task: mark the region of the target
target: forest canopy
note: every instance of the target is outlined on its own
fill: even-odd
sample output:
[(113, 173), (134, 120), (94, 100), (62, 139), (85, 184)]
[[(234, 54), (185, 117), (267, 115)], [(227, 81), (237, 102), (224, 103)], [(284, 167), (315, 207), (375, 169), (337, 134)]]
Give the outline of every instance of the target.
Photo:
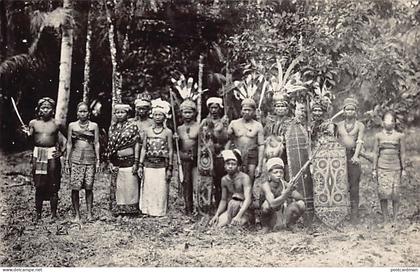
[[(70, 94), (67, 122), (75, 119), (75, 106), (83, 98), (90, 101), (100, 99), (110, 107), (115, 98), (131, 104), (138, 94), (147, 91), (154, 97), (168, 98), (168, 89), (171, 85), (170, 79), (180, 73), (197, 78), (199, 55), (204, 56), (203, 88), (209, 89), (205, 96), (219, 94), (231, 81), (241, 79), (251, 71), (266, 76), (279, 58), (286, 68), (297, 58), (295, 69), (301, 73), (303, 82), (311, 82), (309, 87), (324, 86), (335, 95), (335, 112), (339, 109), (343, 97), (353, 93), (360, 100), (362, 119), (370, 126), (376, 126), (383, 111), (389, 109), (396, 111), (399, 124), (404, 127), (418, 124), (420, 115), (419, 98), (420, 66), (420, 40), (420, 1), (364, 0), (308, 0), (304, 1), (282, 0), (249, 1), (229, 0), (184, 0), (180, 1), (160, 0), (137, 1), (133, 0), (68, 0), (71, 8), (63, 8), (63, 1), (49, 0), (30, 0), (24, 1), (0, 0), (0, 92), (1, 118), (2, 144), (18, 140), (16, 132), (20, 124), (13, 114), (9, 97), (15, 98), (25, 123), (33, 118), (36, 100), (47, 95), (56, 99), (59, 86), (60, 54), (61, 36), (69, 29), (73, 29)], [(270, 96), (261, 107), (265, 111), (270, 111)], [(110, 112), (105, 115), (104, 127), (109, 124)], [(231, 106), (229, 116), (234, 117), (238, 112)]]

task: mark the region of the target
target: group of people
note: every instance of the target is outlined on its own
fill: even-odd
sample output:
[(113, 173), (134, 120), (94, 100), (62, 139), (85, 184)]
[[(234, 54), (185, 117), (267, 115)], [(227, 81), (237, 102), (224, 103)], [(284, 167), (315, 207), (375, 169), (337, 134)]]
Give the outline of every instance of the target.
[[(183, 194), (186, 216), (196, 212), (199, 187), (199, 174), (197, 168), (200, 158), (200, 137), (204, 127), (210, 131), (212, 143), (212, 196), (217, 211), (208, 223), (216, 227), (253, 224), (257, 219), (266, 232), (278, 227), (291, 227), (305, 212), (308, 205), (301, 193), (295, 189), (296, 179), (289, 171), (285, 141), (286, 133), (290, 124), (299, 124), (308, 129), (312, 146), (318, 146), (324, 136), (335, 137), (346, 148), (348, 183), (351, 207), (351, 221), (358, 223), (359, 189), (365, 127), (357, 118), (358, 101), (353, 98), (345, 98), (343, 106), (344, 120), (337, 123), (327, 117), (329, 104), (324, 101), (313, 99), (310, 106), (310, 119), (306, 114), (306, 108), (298, 103), (292, 106), (286, 96), (273, 97), (273, 112), (263, 117), (252, 98), (243, 99), (241, 103), (241, 117), (230, 122), (223, 113), (224, 101), (218, 97), (211, 97), (206, 100), (209, 115), (202, 120), (197, 120), (197, 103), (186, 98), (179, 106), (183, 124), (171, 130), (166, 123), (171, 111), (171, 104), (161, 99), (151, 100), (150, 95), (144, 94), (135, 100), (135, 118), (128, 118), (132, 107), (127, 104), (117, 104), (114, 108), (112, 124), (109, 129), (106, 156), (111, 175), (110, 190), (110, 209), (115, 214), (140, 213), (151, 216), (166, 216), (168, 209), (169, 183), (173, 174), (174, 157), (179, 156), (183, 174)], [(52, 217), (57, 217), (58, 192), (60, 188), (61, 172), (60, 156), (65, 154), (65, 170), (69, 177), (76, 220), (80, 220), (79, 191), (85, 188), (88, 219), (92, 219), (93, 193), (95, 174), (99, 171), (100, 159), (99, 130), (97, 124), (89, 120), (89, 107), (84, 101), (77, 105), (77, 121), (70, 123), (67, 130), (66, 152), (61, 152), (59, 132), (65, 133), (65, 129), (53, 119), (55, 103), (51, 98), (41, 98), (36, 109), (37, 117), (24, 128), (27, 134), (33, 137), (34, 148), (33, 157), (33, 174), (36, 191), (35, 199), (37, 220), (41, 218), (43, 200), (50, 200)], [(378, 182), (378, 193), (384, 218), (389, 219), (387, 201), (392, 199), (394, 221), (398, 213), (400, 180), (405, 173), (405, 156), (404, 135), (395, 130), (395, 115), (388, 111), (383, 118), (383, 130), (375, 136), (374, 154), (372, 170), (373, 176)], [(255, 189), (256, 178), (260, 178), (260, 188), (257, 195)]]

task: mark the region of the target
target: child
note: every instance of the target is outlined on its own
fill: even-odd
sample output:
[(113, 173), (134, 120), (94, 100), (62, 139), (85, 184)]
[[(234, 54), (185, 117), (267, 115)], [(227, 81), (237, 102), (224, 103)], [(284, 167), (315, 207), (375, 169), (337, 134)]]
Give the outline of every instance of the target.
[(405, 149), (404, 134), (396, 131), (395, 128), (395, 116), (393, 112), (386, 112), (383, 117), (383, 130), (375, 135), (373, 165), (372, 172), (374, 179), (377, 179), (378, 185), (378, 193), (382, 212), (385, 222), (389, 220), (388, 207), (388, 200), (392, 200), (393, 210), (393, 220), (395, 221), (398, 215), (400, 191), (401, 177), (405, 175)]
[(293, 189), (293, 186), (288, 184), (284, 179), (284, 162), (279, 158), (272, 158), (267, 161), (267, 169), (269, 173), (269, 180), (262, 184), (260, 200), (261, 206), (261, 222), (264, 232), (268, 232), (278, 225), (289, 227), (295, 223), (303, 214), (305, 210), (305, 204), (303, 200), (303, 196)]
[(93, 186), (95, 174), (99, 168), (99, 128), (97, 124), (89, 120), (89, 116), (88, 105), (84, 102), (80, 102), (77, 106), (77, 115), (78, 121), (70, 123), (68, 129), (67, 153), (66, 158), (66, 173), (70, 175), (70, 182), (72, 191), (71, 195), (73, 207), (75, 211), (75, 220), (80, 222), (79, 197), (79, 191), (83, 188), (85, 189), (85, 193), (88, 216), (88, 220), (92, 220), (93, 216), (92, 212), (93, 200)]

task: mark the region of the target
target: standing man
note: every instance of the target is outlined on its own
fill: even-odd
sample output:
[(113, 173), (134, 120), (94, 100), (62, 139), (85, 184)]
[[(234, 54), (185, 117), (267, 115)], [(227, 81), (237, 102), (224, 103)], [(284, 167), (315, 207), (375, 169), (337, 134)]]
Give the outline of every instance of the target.
[(228, 132), (229, 140), (226, 146), (226, 149), (230, 149), (231, 144), (234, 148), (238, 148), (242, 155), (243, 164), (242, 165), (244, 172), (248, 174), (253, 184), (255, 177), (257, 177), (261, 174), (263, 161), (264, 149), (264, 131), (261, 123), (253, 119), (256, 108), (256, 102), (251, 98), (246, 98), (241, 102), (242, 110), (241, 109), (242, 117), (231, 122), (228, 127)]
[(61, 176), (61, 166), (60, 157), (62, 154), (60, 150), (59, 137), (59, 132), (60, 128), (58, 123), (53, 118), (55, 105), (55, 101), (47, 96), (39, 100), (36, 108), (37, 118), (30, 121), (29, 127), (23, 127), (24, 132), (29, 136), (33, 137), (34, 146), (33, 157), (33, 176), (34, 184), (36, 189), (35, 193), (36, 221), (41, 220), (43, 201), (49, 199), (51, 207), (51, 216), (53, 221), (57, 218), (58, 192), (60, 188)]
[(346, 147), (347, 162), (351, 209), (351, 219), (352, 223), (357, 223), (359, 219), (358, 213), (359, 199), (359, 186), (361, 174), (361, 169), (359, 155), (362, 147), (365, 127), (364, 124), (356, 119), (356, 114), (358, 107), (358, 103), (355, 98), (349, 97), (344, 100), (343, 110), (344, 110), (345, 119), (337, 124), (337, 129), (339, 141)]
[(286, 178), (288, 178), (288, 173), (287, 158), (285, 142), (285, 134), (292, 120), (288, 98), (286, 95), (280, 92), (276, 92), (273, 96), (274, 110), (274, 115), (264, 128), (264, 133), (267, 140), (266, 143), (264, 158), (267, 160), (271, 158), (278, 157), (282, 159), (285, 164)]
[(196, 188), (198, 176), (197, 167), (198, 139), (199, 129), (200, 129), (199, 124), (196, 120), (197, 107), (195, 102), (186, 98), (180, 106), (183, 122), (183, 124), (176, 129), (180, 140), (180, 155), (183, 173), (184, 173), (183, 188), (185, 207), (185, 211), (186, 215), (191, 215), (194, 208), (193, 193)]
[(228, 121), (227, 117), (221, 118), (223, 107), (223, 102), (222, 98), (216, 97), (211, 97), (207, 99), (206, 104), (209, 111), (209, 115), (201, 122), (200, 127), (211, 123), (213, 126), (212, 132), (214, 148), (213, 159), (214, 164), (213, 179), (214, 188), (215, 188), (214, 194), (216, 207), (217, 207), (220, 201), (221, 195), (221, 179), (226, 173), (224, 167), (224, 162), (221, 153), (228, 140), (227, 128), (228, 126)]

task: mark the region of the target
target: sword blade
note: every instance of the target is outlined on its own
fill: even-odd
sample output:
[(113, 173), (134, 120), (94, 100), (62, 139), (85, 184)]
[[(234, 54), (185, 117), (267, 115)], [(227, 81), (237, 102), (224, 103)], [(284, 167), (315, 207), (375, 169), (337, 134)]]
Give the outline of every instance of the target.
[(15, 112), (22, 126), (26, 126), (25, 125), (23, 121), (17, 108), (17, 106), (14, 99), (13, 98), (12, 96), (11, 98), (12, 104)]

